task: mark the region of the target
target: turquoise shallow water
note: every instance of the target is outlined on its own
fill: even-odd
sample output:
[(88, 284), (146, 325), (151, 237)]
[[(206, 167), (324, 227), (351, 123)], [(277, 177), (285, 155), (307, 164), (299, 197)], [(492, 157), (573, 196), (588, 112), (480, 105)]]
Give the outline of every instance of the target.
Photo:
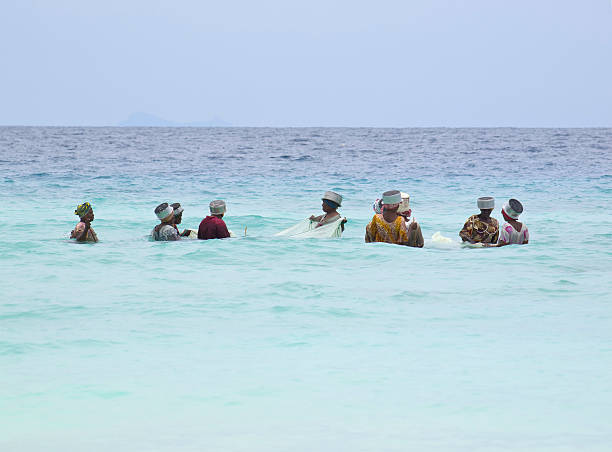
[[(0, 450), (12, 451), (341, 450), (525, 451), (610, 450), (612, 399), (611, 197), (612, 193), (612, 129), (214, 129), (0, 128), (0, 189), (6, 213), (0, 225), (2, 293), (0, 304)], [(477, 196), (516, 197), (524, 203), (531, 244), (492, 250), (426, 247), (422, 250), (363, 242), (364, 228), (372, 214), (371, 203), (382, 191), (395, 188), (410, 192), (413, 210), (427, 240), (437, 231), (455, 239), (464, 220), (474, 212)], [(152, 210), (161, 201), (183, 203), (185, 227), (196, 227), (214, 197), (228, 200), (227, 224), (240, 236), (247, 225), (247, 236), (225, 241), (154, 243), (145, 237), (156, 222)], [(342, 212), (349, 219), (342, 239), (301, 241), (273, 238), (273, 234), (320, 210), (321, 193), (331, 188), (346, 196)], [(82, 246), (66, 239), (75, 222), (74, 206), (87, 199), (94, 204), (99, 244)]]

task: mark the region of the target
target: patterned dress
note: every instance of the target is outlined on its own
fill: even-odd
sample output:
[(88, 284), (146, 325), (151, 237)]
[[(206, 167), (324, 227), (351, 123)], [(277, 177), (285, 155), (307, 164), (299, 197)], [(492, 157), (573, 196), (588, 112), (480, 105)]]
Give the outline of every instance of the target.
[(180, 239), (179, 233), (177, 231), (172, 225), (164, 224), (160, 224), (153, 229), (151, 233), (153, 240), (158, 241), (175, 241)]
[(499, 226), (498, 221), (494, 218), (490, 218), (491, 222), (487, 223), (483, 222), (477, 214), (468, 218), (459, 234), (464, 241), (475, 243), (496, 244), (498, 240), (499, 232)]
[(408, 244), (408, 230), (403, 217), (399, 216), (396, 219), (393, 223), (389, 223), (384, 219), (382, 214), (376, 214), (366, 228), (366, 233), (365, 240), (367, 243), (374, 242), (382, 242), (394, 244)]

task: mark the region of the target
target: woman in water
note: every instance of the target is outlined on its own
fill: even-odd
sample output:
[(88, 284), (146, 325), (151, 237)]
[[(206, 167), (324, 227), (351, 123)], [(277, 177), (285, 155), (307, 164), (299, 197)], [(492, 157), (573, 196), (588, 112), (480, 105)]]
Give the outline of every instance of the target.
[(184, 209), (180, 203), (174, 203), (170, 205), (173, 209), (174, 213), (174, 222), (173, 226), (177, 232), (182, 237), (188, 237), (192, 231), (185, 229), (181, 233), (177, 225), (181, 224), (182, 220), (182, 216)]
[[(316, 228), (332, 223), (339, 219), (341, 215), (336, 211), (341, 206), (342, 196), (332, 191), (327, 191), (322, 198), (322, 209), (325, 214), (317, 216), (313, 215), (309, 218), (311, 222), (316, 222)], [(342, 230), (344, 230), (344, 221), (342, 224)]]
[(78, 242), (99, 242), (95, 232), (91, 227), (91, 222), (94, 221), (94, 212), (89, 202), (85, 202), (82, 204), (78, 205), (74, 213), (80, 217), (80, 221), (71, 232), (70, 238), (74, 239)]
[(529, 235), (528, 228), (522, 223), (518, 221), (518, 217), (523, 211), (523, 206), (517, 199), (511, 199), (503, 205), (501, 212), (506, 221), (500, 231), (497, 246), (503, 246), (511, 244), (527, 244), (529, 241)]
[(153, 240), (158, 241), (175, 241), (181, 239), (178, 232), (174, 225), (174, 209), (167, 203), (162, 203), (154, 209), (154, 213), (161, 222), (153, 229), (151, 233)]
[[(404, 217), (398, 214), (398, 210), (402, 201), (401, 192), (394, 190), (383, 193), (381, 207), (382, 213), (376, 213), (366, 228), (365, 243), (378, 242), (383, 242), (414, 247), (423, 247), (422, 234), (420, 230), (420, 226), (414, 221), (407, 225)], [(378, 200), (374, 204), (375, 213), (378, 204)]]
[(462, 240), (473, 244), (478, 243), (493, 245), (497, 243), (499, 232), (499, 226), (498, 221), (490, 216), (494, 208), (495, 203), (493, 197), (482, 197), (477, 200), (478, 209), (482, 210), (480, 214), (473, 215), (468, 218), (459, 234)]

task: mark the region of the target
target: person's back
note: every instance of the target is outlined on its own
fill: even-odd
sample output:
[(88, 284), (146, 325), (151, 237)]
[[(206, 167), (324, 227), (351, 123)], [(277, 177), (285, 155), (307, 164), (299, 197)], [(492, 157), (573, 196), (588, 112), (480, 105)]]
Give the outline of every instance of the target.
[(198, 239), (202, 240), (217, 239), (221, 239), (230, 237), (230, 234), (225, 223), (222, 218), (226, 210), (225, 202), (221, 200), (215, 200), (210, 203), (210, 209), (211, 215), (203, 219), (199, 225), (198, 234)]
[(153, 229), (151, 233), (153, 240), (158, 241), (174, 241), (179, 239), (179, 235), (174, 226), (166, 224), (159, 224)]
[(501, 212), (506, 222), (500, 230), (497, 246), (503, 246), (511, 244), (527, 244), (529, 241), (529, 234), (527, 226), (525, 224), (518, 221), (519, 216), (523, 211), (523, 206), (517, 199), (511, 199), (504, 204)]

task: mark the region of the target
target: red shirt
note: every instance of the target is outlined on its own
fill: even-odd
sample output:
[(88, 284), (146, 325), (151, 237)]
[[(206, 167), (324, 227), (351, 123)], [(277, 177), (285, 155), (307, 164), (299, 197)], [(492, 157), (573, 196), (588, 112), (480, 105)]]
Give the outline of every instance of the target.
[(225, 223), (222, 219), (214, 216), (208, 216), (203, 219), (199, 226), (198, 233), (198, 239), (204, 240), (213, 239), (219, 239), (231, 237)]

